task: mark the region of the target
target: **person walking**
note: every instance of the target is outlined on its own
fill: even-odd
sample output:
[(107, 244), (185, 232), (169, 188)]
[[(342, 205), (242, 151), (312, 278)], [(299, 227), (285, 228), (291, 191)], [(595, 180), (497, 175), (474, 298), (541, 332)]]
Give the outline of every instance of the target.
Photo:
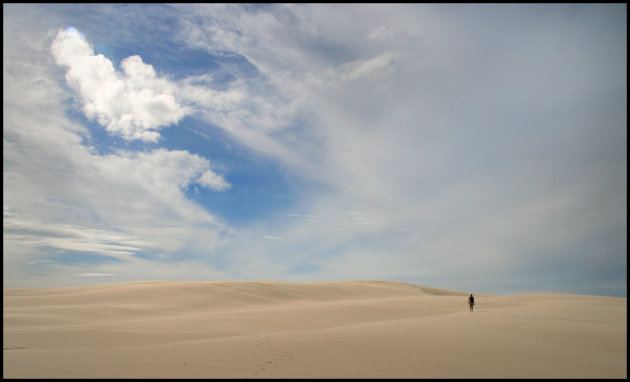
[(475, 302), (474, 301), (474, 297), (471, 293), (468, 299), (468, 303), (470, 308), (470, 313), (471, 311), (472, 313)]

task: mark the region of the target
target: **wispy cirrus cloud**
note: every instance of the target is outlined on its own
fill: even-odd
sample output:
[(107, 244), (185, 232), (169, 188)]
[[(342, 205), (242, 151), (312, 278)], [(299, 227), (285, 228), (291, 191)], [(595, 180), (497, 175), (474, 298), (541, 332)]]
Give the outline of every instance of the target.
[[(199, 49), (232, 51), (250, 61), (279, 94), (286, 94), (305, 112), (299, 129), (278, 129), (267, 135), (262, 125), (250, 125), (251, 130), (268, 140), (243, 140), (247, 145), (278, 159), (301, 176), (322, 185), (326, 192), (309, 194), (300, 210), (320, 217), (316, 223), (289, 216), (290, 224), (279, 220), (252, 229), (250, 238), (240, 240), (250, 247), (273, 226), (283, 242), (269, 240), (258, 246), (251, 270), (267, 269), (258, 258), (283, 259), (287, 270), (303, 260), (319, 277), (380, 275), (385, 268), (392, 278), (416, 276), (425, 280), (437, 275), (455, 275), (448, 281), (464, 287), (497, 273), (516, 274), (522, 269), (537, 270), (572, 257), (585, 270), (594, 259), (584, 245), (584, 232), (603, 230), (616, 237), (617, 250), (604, 255), (603, 262), (622, 262), (623, 240), (618, 234), (626, 219), (611, 207), (610, 200), (622, 201), (623, 182), (602, 172), (609, 164), (616, 174), (624, 173), (623, 146), (609, 137), (623, 137), (624, 111), (616, 100), (624, 91), (614, 78), (624, 78), (623, 20), (609, 7), (585, 7), (579, 17), (569, 7), (400, 5), (334, 6), (300, 4), (246, 8), (231, 5), (177, 6), (183, 19), (182, 40)], [(593, 213), (609, 216), (607, 229), (593, 221)], [(569, 221), (582, 222), (559, 234), (556, 227), (570, 225)], [(316, 150), (302, 150), (308, 139), (317, 143)], [(297, 141), (285, 140), (292, 130)], [(584, 275), (574, 278), (575, 287)], [(599, 22), (609, 20), (606, 28)]]
[(81, 273), (83, 274), (78, 274), (77, 277), (102, 277), (115, 276), (115, 274), (107, 273)]

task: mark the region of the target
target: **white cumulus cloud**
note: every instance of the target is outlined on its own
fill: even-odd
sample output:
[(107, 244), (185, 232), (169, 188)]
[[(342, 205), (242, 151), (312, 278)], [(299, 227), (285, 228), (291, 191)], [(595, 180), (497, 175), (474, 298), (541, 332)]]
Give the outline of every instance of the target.
[(199, 178), (198, 183), (211, 189), (218, 191), (222, 191), (230, 188), (230, 184), (221, 176), (209, 170), (203, 172)]
[(134, 55), (121, 61), (122, 73), (116, 71), (112, 62), (101, 54), (96, 55), (88, 43), (76, 29), (70, 28), (58, 33), (50, 48), (57, 63), (68, 68), (66, 76), (69, 85), (79, 93), (85, 115), (90, 118), (95, 119), (109, 131), (119, 135), (127, 140), (140, 140), (154, 142), (161, 136), (157, 131), (162, 127), (176, 123), (192, 111), (181, 105), (174, 96), (175, 86), (165, 79), (158, 77), (153, 67), (143, 62), (140, 56)]

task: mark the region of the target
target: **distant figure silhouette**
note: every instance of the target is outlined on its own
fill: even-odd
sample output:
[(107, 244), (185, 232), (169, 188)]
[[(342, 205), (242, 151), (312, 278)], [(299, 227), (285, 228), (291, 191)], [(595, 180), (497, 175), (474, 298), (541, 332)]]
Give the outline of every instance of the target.
[(475, 304), (473, 295), (471, 294), (468, 299), (468, 303), (470, 308), (470, 312), (474, 311), (473, 310), (474, 304)]

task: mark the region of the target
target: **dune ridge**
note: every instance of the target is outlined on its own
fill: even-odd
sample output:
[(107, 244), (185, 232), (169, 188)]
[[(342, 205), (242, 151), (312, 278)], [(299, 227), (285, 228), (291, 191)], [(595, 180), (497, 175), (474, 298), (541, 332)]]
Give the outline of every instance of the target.
[(522, 378), (533, 377), (594, 378), (622, 378), (626, 377), (626, 298), (561, 294), (535, 294), (508, 296), (477, 294), (477, 307), (471, 314), (466, 304), (467, 293), (398, 282), (370, 280), (352, 280), (332, 282), (216, 281), (208, 282), (137, 282), (79, 287), (4, 289), (4, 378), (154, 378), (372, 378)]

